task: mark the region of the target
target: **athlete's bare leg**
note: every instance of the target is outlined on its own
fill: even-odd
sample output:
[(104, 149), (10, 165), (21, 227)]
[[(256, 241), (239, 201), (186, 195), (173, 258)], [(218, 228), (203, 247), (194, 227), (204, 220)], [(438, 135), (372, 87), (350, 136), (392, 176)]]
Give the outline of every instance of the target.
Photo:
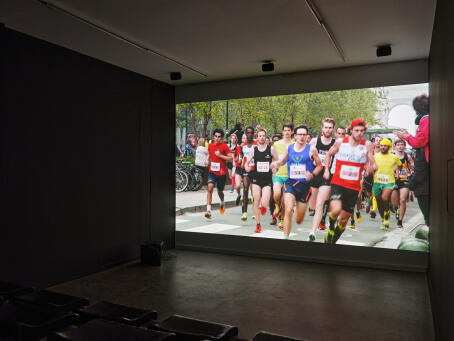
[(240, 193), (242, 182), (242, 176), (238, 174), (236, 174), (235, 177), (235, 189), (237, 192), (239, 196), (240, 194)]
[(295, 220), (297, 224), (301, 224), (303, 222), (306, 211), (307, 203), (303, 203), (298, 201), (296, 203), (296, 211)]
[(253, 184), (252, 185), (252, 192), (254, 200), (254, 206), (253, 204), (254, 214), (256, 218), (257, 224), (260, 224), (260, 220), (261, 216), (260, 211), (260, 205), (262, 193), (262, 189), (259, 185)]
[(207, 205), (211, 205), (212, 201), (212, 197), (214, 188), (214, 184), (212, 183), (208, 183), (207, 198)]
[(400, 204), (399, 220), (402, 221), (404, 217), (406, 210), (406, 205), (409, 193), (409, 189), (407, 188), (402, 188), (399, 190), (400, 198), (399, 204)]
[(271, 186), (266, 186), (262, 188), (261, 199), (261, 207), (269, 208), (271, 195)]
[(318, 194), (319, 192), (319, 188), (317, 188), (311, 187), (311, 196), (309, 200), (309, 210), (312, 211), (316, 210)]
[(295, 203), (295, 199), (296, 200), (294, 195), (290, 193), (284, 193), (283, 199), (285, 207), (284, 222), (284, 237), (288, 239), (289, 235), (291, 231), (292, 219), (293, 211), (293, 207)]
[(250, 179), (249, 176), (243, 176), (243, 203), (242, 212), (245, 213), (247, 212), (248, 200), (249, 199), (248, 195), (250, 183)]
[[(325, 201), (329, 198), (331, 186), (321, 186), (320, 188), (316, 189), (313, 188), (313, 190), (317, 190), (318, 194), (316, 199), (315, 212), (312, 225), (312, 231), (314, 234), (320, 224), (320, 223), (323, 213)], [(311, 199), (312, 199), (313, 193), (312, 191)]]

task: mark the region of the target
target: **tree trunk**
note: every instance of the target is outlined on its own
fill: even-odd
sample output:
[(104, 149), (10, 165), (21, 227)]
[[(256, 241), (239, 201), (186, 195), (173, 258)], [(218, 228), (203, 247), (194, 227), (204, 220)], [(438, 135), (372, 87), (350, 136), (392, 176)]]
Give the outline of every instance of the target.
[(241, 124), (244, 129), (244, 119), (243, 114), (242, 105), (243, 104), (239, 103), (239, 107), (240, 119)]
[(207, 131), (207, 127), (211, 116), (212, 104), (212, 103), (210, 100), (210, 107), (209, 112), (205, 112), (203, 116), (203, 136), (206, 136)]
[(194, 109), (192, 103), (190, 103), (189, 106), (190, 115), (191, 119), (191, 123), (192, 133), (196, 135), (197, 136), (196, 126), (195, 121)]

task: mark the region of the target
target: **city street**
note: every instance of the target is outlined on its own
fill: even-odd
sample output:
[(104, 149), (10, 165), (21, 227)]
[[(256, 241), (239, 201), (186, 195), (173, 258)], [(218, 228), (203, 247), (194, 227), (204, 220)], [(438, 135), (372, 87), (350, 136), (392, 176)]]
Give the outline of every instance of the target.
[[(220, 216), (218, 208), (219, 199), (215, 191), (213, 198), (213, 207), (212, 218), (207, 220), (204, 216), (206, 195), (206, 191), (177, 193), (177, 206), (176, 231), (183, 231), (237, 235), (259, 238), (270, 238), (283, 239), (283, 232), (276, 226), (270, 225), (271, 219), (269, 211), (262, 218), (262, 233), (254, 233), (256, 222), (253, 218), (252, 205), (248, 205), (248, 221), (241, 221), (241, 206), (233, 206), (236, 195), (225, 190), (227, 207), (225, 214)], [(423, 224), (423, 217), (416, 202), (407, 203), (407, 212), (403, 222), (404, 228), (397, 228), (395, 216), (391, 213), (391, 225), (387, 231), (380, 230), (381, 220), (378, 213), (376, 219), (371, 219), (369, 214), (366, 214), (364, 208), (361, 213), (363, 218), (361, 223), (356, 222), (356, 229), (348, 227), (337, 244), (378, 247), (396, 249), (400, 242), (404, 239), (415, 234), (417, 228)], [(307, 212), (305, 219), (301, 225), (296, 224), (294, 220), (290, 239), (306, 241), (311, 230), (312, 218)], [(326, 231), (317, 230), (315, 242), (323, 242), (323, 237)]]

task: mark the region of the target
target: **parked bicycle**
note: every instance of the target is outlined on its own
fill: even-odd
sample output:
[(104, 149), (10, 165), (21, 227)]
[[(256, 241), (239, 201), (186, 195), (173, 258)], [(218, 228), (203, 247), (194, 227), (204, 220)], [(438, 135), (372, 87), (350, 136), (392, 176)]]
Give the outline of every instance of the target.
[(203, 181), (203, 173), (196, 167), (190, 162), (184, 162), (181, 160), (176, 160), (176, 192), (189, 191), (198, 191), (202, 187)]

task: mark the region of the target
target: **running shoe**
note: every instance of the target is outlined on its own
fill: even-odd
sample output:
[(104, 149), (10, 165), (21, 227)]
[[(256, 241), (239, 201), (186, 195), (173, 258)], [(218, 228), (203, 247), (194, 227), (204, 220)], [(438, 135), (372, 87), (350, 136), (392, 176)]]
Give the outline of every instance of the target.
[(247, 219), (247, 214), (245, 211), (242, 215), (241, 220), (246, 221)]
[(254, 214), (251, 218), (255, 220), (255, 219), (256, 218)]
[(351, 220), (349, 227), (352, 229), (355, 229), (356, 228), (355, 224), (355, 220)]
[(277, 220), (276, 217), (273, 217), (271, 222), (270, 225), (276, 225), (277, 224)]
[(309, 234), (308, 241), (312, 242), (315, 241), (315, 236), (314, 232), (312, 232)]
[(235, 202), (236, 206), (238, 206), (240, 202), (241, 198), (241, 197), (240, 193), (237, 197)]
[(370, 217), (373, 219), (377, 218), (376, 217), (376, 211), (370, 211)]
[(320, 223), (319, 229), (321, 230), (325, 230), (326, 228), (326, 224), (324, 223)]
[(260, 212), (262, 216), (266, 214), (267, 210), (267, 208), (263, 206), (260, 208)]
[(258, 224), (257, 223), (255, 231), (253, 232), (257, 233), (261, 233), (261, 226), (262, 225)]
[(220, 206), (220, 214), (224, 214), (225, 212), (225, 205), (226, 204)]
[(275, 204), (275, 209), (273, 214), (275, 218), (276, 216), (276, 218), (278, 217), (280, 212), (280, 208), (278, 204)]
[(209, 211), (208, 210), (205, 214), (205, 218), (209, 218), (207, 219), (211, 218), (211, 212)]
[(309, 210), (309, 214), (310, 216), (314, 216), (315, 214), (315, 210)]
[(389, 227), (384, 224), (383, 223), (381, 227), (380, 225), (380, 229), (383, 230), (387, 230), (388, 228)]
[(234, 188), (233, 187), (230, 189), (230, 193), (233, 193), (234, 192)]
[(398, 220), (397, 227), (399, 228), (403, 228), (402, 220)]
[(356, 217), (357, 217), (356, 221), (359, 223), (363, 222), (362, 221), (362, 216), (360, 212), (357, 212)]
[(384, 213), (384, 215), (383, 224), (387, 227), (389, 227), (390, 223), (390, 212), (388, 211)]
[(284, 229), (284, 220), (280, 220), (279, 225), (279, 229), (282, 230)]
[(400, 214), (400, 207), (398, 207), (396, 211), (396, 219), (399, 220)]

